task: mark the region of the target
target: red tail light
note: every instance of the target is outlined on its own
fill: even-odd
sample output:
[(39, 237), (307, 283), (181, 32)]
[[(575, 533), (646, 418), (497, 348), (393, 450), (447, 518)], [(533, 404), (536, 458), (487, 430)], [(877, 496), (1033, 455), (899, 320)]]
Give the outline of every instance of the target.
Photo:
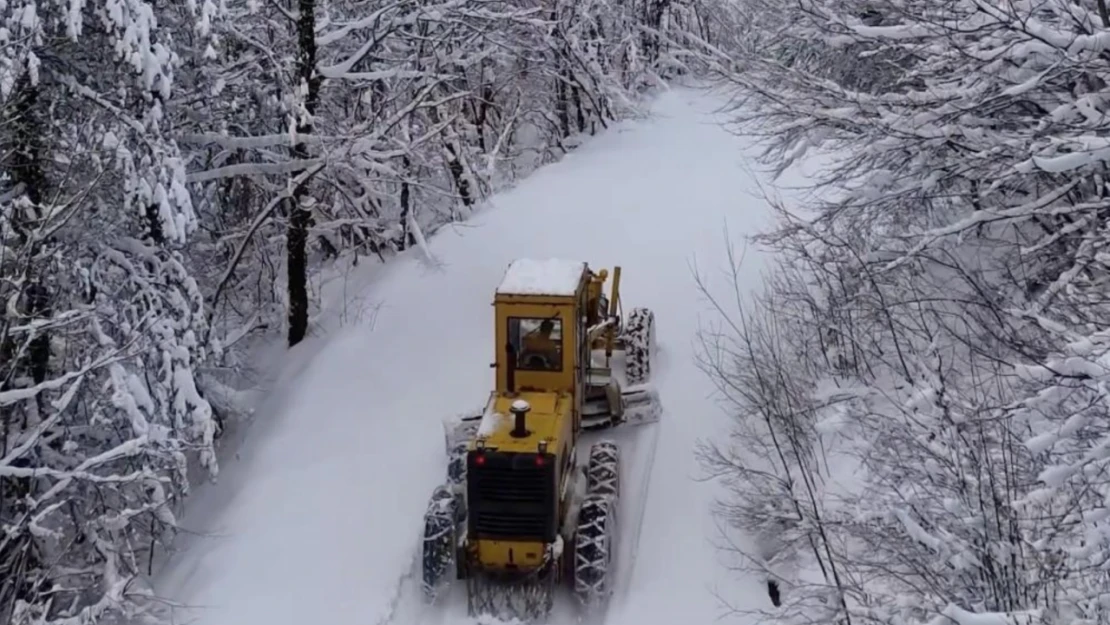
[(545, 460), (543, 456), (537, 455), (535, 458), (535, 462), (536, 466), (542, 466), (545, 464)]
[(486, 460), (485, 456), (483, 455), (476, 455), (474, 458), (474, 464), (480, 466), (485, 464)]

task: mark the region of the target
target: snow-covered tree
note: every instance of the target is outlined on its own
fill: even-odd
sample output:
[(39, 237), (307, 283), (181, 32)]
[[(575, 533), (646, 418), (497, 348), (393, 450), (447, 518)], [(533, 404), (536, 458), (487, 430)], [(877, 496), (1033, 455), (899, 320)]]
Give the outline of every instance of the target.
[[(463, 218), (489, 194), (574, 146), (576, 137), (597, 132), (613, 120), (636, 114), (636, 92), (657, 82), (656, 66), (641, 59), (643, 17), (640, 8), (581, 0), (429, 2), (409, 0), (369, 8), (361, 2), (289, 3), (228, 2), (228, 16), (215, 27), (222, 45), (206, 75), (212, 80), (212, 100), (200, 113), (191, 115), (181, 139), (195, 151), (189, 178), (199, 211), (213, 226), (213, 237), (197, 267), (219, 267), (209, 282), (217, 335), (241, 336), (245, 328), (264, 324), (258, 309), (288, 309), (287, 341), (295, 345), (308, 332), (306, 273), (338, 256), (369, 253), (382, 257), (416, 246), (437, 226)], [(228, 298), (243, 283), (257, 285), (249, 305)], [(312, 42), (297, 34), (310, 16), (315, 23)], [(265, 81), (244, 81), (247, 75), (267, 77)], [(287, 249), (277, 250), (272, 242), (284, 240)]]
[[(1108, 73), (1101, 58), (1110, 23), (1099, 0), (990, 3), (968, 0), (933, 2), (758, 1), (744, 5), (745, 16), (721, 21), (729, 56), (711, 58), (741, 99), (737, 121), (766, 135), (768, 160), (782, 170), (809, 153), (832, 153), (815, 185), (824, 192), (800, 213), (783, 211), (781, 228), (762, 240), (784, 251), (784, 265), (758, 309), (725, 314), (748, 322), (708, 344), (757, 344), (762, 350), (709, 351), (710, 373), (733, 388), (740, 423), (750, 429), (753, 415), (777, 414), (743, 455), (743, 444), (708, 452), (709, 465), (734, 478), (727, 516), (747, 532), (789, 526), (793, 542), (763, 561), (792, 557), (816, 573), (791, 577), (779, 622), (973, 623), (972, 613), (991, 613), (997, 622), (1106, 623), (1107, 505), (1107, 299), (1105, 144)], [(761, 452), (774, 437), (797, 447), (795, 455)], [(775, 382), (752, 389), (751, 375)]]
[(3, 116), (3, 192), (0, 205), (0, 393), (0, 619), (13, 623), (85, 623), (126, 605), (133, 578), (144, 570), (154, 545), (169, 537), (174, 527), (173, 504), (189, 490), (186, 468), (193, 457), (213, 476), (217, 468), (213, 445), (217, 427), (210, 407), (197, 389), (196, 370), (208, 355), (203, 297), (182, 253), (198, 224), (186, 181), (186, 161), (175, 140), (172, 114), (176, 74), (186, 62), (173, 37), (182, 32), (204, 42), (217, 11), (214, 1), (190, 2), (161, 9), (140, 0), (116, 2), (52, 2), (27, 0), (0, 4), (5, 36), (0, 46), (0, 112)]

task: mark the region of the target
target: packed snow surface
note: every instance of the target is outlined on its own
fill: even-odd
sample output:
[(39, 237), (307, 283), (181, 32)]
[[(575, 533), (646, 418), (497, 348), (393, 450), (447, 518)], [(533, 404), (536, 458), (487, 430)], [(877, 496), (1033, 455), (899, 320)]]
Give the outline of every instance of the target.
[(500, 294), (568, 296), (574, 295), (585, 271), (587, 263), (583, 261), (571, 261), (557, 258), (541, 259), (521, 258), (513, 261), (508, 268), (496, 292)]
[[(193, 534), (155, 580), (155, 592), (176, 604), (174, 620), (199, 625), (414, 624), (401, 613), (402, 576), (411, 570), (428, 497), (445, 476), (443, 418), (462, 413), (479, 414), (493, 383), (494, 344), (491, 300), (507, 264), (518, 258), (574, 258), (599, 269), (621, 264), (623, 307), (647, 306), (655, 312), (659, 350), (652, 376), (665, 411), (657, 427), (654, 458), (621, 454), (630, 480), (647, 485), (641, 494), (630, 487), (622, 531), (638, 535), (637, 548), (621, 554), (621, 580), (607, 619), (609, 625), (709, 624), (724, 614), (718, 596), (744, 608), (770, 607), (762, 580), (743, 577), (720, 566), (717, 526), (709, 511), (718, 486), (703, 480), (693, 450), (698, 439), (726, 436), (727, 419), (711, 394), (714, 386), (695, 363), (695, 334), (700, 322), (715, 320), (694, 284), (694, 264), (713, 290), (728, 298), (726, 236), (741, 249), (744, 235), (769, 224), (770, 214), (749, 166), (750, 142), (715, 125), (713, 113), (722, 101), (694, 90), (673, 90), (655, 100), (651, 118), (618, 124), (499, 196), (461, 227), (444, 229), (429, 240), (434, 267), (416, 252), (379, 267), (365, 261), (329, 292), (342, 293), (318, 336), (289, 353), (286, 373), (269, 394), (237, 453), (225, 459), (220, 482), (196, 494), (182, 523)], [(571, 265), (553, 263), (546, 269), (519, 272), (538, 279), (506, 285), (512, 290), (569, 286)], [(745, 290), (759, 286), (762, 255), (748, 248), (742, 270)], [(452, 606), (437, 623), (468, 623), (464, 606)]]

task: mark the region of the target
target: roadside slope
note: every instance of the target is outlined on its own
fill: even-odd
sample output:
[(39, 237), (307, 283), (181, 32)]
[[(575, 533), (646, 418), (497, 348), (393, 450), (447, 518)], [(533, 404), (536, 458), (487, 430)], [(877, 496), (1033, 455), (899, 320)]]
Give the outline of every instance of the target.
[[(325, 617), (341, 625), (377, 623), (389, 615), (398, 578), (409, 568), (427, 497), (444, 473), (441, 418), (480, 406), (490, 386), (492, 348), (491, 296), (507, 264), (516, 257), (569, 257), (603, 267), (623, 265), (622, 295), (626, 308), (644, 305), (655, 311), (662, 360), (656, 381), (665, 409), (635, 566), (609, 620), (622, 623), (709, 622), (720, 613), (711, 586), (726, 577), (709, 542), (715, 531), (708, 512), (713, 485), (695, 482), (694, 441), (721, 433), (725, 422), (711, 396), (712, 385), (694, 365), (694, 334), (705, 308), (693, 283), (692, 261), (711, 275), (725, 266), (725, 225), (733, 242), (767, 223), (770, 211), (753, 196), (757, 188), (744, 163), (743, 141), (715, 126), (709, 112), (721, 102), (691, 90), (675, 90), (657, 98), (652, 119), (618, 125), (562, 160), (537, 172), (466, 224), (442, 230), (429, 243), (438, 265), (432, 267), (414, 254), (380, 270), (364, 303), (378, 307), (372, 321), (340, 328), (282, 393), (281, 409), (254, 426), (238, 462), (226, 468), (219, 511), (191, 512), (184, 524), (212, 536), (196, 540), (157, 580), (158, 594), (196, 609), (177, 617), (200, 625), (301, 625)], [(746, 602), (765, 601), (758, 584), (728, 580)], [(753, 287), (759, 282), (759, 256), (751, 251), (745, 267)]]

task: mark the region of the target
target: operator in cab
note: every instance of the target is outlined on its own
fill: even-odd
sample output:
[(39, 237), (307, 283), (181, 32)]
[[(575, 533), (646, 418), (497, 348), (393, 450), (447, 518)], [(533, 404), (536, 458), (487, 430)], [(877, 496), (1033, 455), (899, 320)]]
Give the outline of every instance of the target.
[(559, 341), (553, 338), (554, 322), (550, 319), (544, 319), (537, 329), (527, 333), (522, 340), (523, 348), (519, 361), (522, 368), (534, 370), (558, 370), (561, 357)]

